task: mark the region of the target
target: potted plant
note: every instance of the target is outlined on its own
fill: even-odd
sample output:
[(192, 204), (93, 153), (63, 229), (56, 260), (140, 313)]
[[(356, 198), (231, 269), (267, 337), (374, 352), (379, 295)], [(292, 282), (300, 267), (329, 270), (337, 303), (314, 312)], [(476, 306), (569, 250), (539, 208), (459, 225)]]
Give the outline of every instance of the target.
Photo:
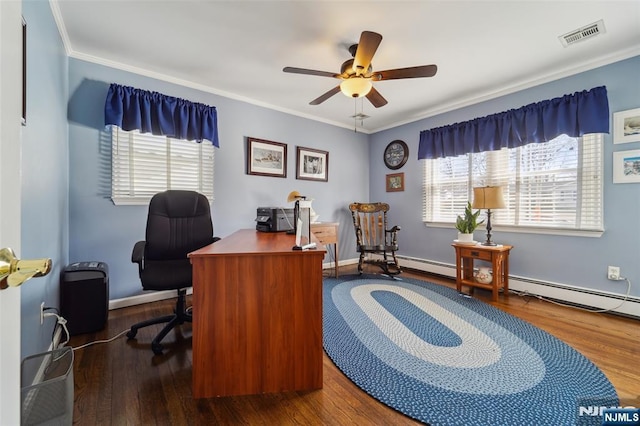
[(468, 202), (464, 213), (464, 217), (458, 215), (456, 220), (456, 224), (455, 226), (458, 231), (458, 242), (465, 243), (474, 243), (473, 233), (478, 226), (484, 222), (484, 219), (478, 222), (478, 218), (481, 212), (482, 211), (478, 210), (474, 213), (472, 210), (470, 201)]

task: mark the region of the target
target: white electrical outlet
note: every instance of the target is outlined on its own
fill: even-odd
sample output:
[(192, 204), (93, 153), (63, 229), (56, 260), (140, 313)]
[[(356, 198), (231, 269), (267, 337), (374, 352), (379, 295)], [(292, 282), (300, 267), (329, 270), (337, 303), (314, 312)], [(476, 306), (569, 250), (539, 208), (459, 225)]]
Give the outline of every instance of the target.
[(616, 280), (614, 281), (620, 280), (620, 268), (615, 266), (608, 266), (608, 269), (607, 276), (609, 280)]
[(40, 324), (43, 325), (44, 321), (44, 309), (45, 303), (43, 302), (41, 302), (40, 309)]

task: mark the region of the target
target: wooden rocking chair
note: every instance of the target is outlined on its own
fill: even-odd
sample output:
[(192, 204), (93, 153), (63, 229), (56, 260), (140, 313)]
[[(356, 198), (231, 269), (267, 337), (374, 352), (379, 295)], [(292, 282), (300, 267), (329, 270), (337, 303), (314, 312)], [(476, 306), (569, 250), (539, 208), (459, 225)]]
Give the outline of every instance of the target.
[[(398, 263), (395, 252), (398, 250), (397, 233), (401, 228), (398, 225), (388, 230), (387, 217), (387, 213), (389, 209), (389, 205), (385, 203), (353, 203), (348, 206), (352, 214), (357, 242), (357, 249), (360, 254), (358, 268), (359, 273), (363, 274), (363, 265), (365, 262), (379, 266), (387, 275), (397, 275), (401, 273), (401, 268)], [(370, 254), (375, 254), (382, 255), (382, 259), (376, 258), (364, 258)]]

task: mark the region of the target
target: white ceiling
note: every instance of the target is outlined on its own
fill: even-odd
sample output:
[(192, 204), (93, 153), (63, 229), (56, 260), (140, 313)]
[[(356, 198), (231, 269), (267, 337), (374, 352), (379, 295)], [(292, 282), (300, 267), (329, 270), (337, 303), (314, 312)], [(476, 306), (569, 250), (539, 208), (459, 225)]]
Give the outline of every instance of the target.
[[(354, 112), (370, 115), (357, 130), (369, 133), (413, 121), (640, 54), (640, 1), (480, 1), (303, 1), (77, 0), (51, 0), (51, 5), (69, 56), (107, 65), (348, 128), (354, 128)], [(308, 103), (341, 82), (333, 78), (283, 73), (283, 67), (290, 66), (338, 73), (342, 63), (351, 57), (346, 47), (357, 42), (363, 29), (378, 32), (384, 37), (372, 61), (374, 71), (437, 63), (438, 71), (435, 77), (375, 82), (374, 86), (389, 102), (377, 110), (366, 99), (355, 101), (339, 93), (317, 107)], [(564, 48), (557, 37), (602, 19), (606, 33)]]

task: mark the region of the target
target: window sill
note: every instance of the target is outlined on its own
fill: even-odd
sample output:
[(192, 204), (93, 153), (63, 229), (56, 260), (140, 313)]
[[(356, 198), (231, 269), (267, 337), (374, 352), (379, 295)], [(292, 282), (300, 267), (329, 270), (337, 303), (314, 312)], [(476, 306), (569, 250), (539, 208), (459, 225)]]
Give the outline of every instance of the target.
[[(510, 232), (517, 233), (542, 234), (548, 235), (571, 236), (598, 238), (603, 235), (604, 230), (578, 230), (574, 229), (552, 228), (534, 227), (514, 226), (492, 225), (492, 231)], [(455, 229), (454, 223), (436, 222), (423, 222), (426, 227)], [(477, 227), (477, 231), (485, 231), (485, 227)]]
[(110, 197), (114, 205), (148, 205), (150, 201), (151, 197), (127, 197), (129, 198), (117, 197), (118, 198)]

